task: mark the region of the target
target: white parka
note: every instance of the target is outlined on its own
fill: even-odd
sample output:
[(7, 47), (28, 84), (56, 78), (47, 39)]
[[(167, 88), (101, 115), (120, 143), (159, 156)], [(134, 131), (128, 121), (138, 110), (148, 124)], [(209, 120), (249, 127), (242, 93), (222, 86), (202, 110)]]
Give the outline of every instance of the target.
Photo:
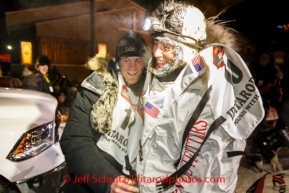
[[(150, 192), (194, 192), (198, 193), (205, 192), (234, 192), (237, 180), (237, 172), (241, 156), (228, 157), (227, 152), (234, 151), (243, 151), (246, 145), (245, 140), (262, 119), (264, 114), (260, 94), (254, 83), (250, 73), (246, 65), (239, 55), (230, 48), (221, 44), (213, 44), (196, 55), (191, 57), (192, 61), (187, 61), (188, 64), (182, 71), (174, 82), (160, 83), (148, 74), (147, 78), (152, 79), (152, 83), (144, 96), (144, 128), (141, 140), (141, 147), (136, 170), (138, 175), (138, 184), (142, 193)], [(169, 188), (162, 190), (157, 190), (156, 183), (162, 180), (175, 180), (168, 177), (185, 164), (196, 152), (204, 141), (209, 128), (216, 124), (216, 129), (209, 137), (202, 147), (200, 152), (187, 171)], [(183, 136), (184, 130), (188, 122), (205, 93), (209, 94), (209, 99), (184, 141)], [(180, 159), (177, 169), (174, 164)], [(208, 82), (203, 80), (208, 76)]]

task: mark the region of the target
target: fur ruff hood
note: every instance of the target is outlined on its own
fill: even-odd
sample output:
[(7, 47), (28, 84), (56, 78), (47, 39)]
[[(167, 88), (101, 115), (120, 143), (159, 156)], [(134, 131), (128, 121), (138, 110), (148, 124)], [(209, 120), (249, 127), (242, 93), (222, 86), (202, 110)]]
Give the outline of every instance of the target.
[(81, 86), (87, 89), (100, 95), (100, 97), (93, 106), (90, 117), (92, 127), (96, 130), (101, 133), (105, 133), (111, 130), (112, 116), (113, 110), (116, 104), (117, 100), (118, 84), (114, 68), (116, 64), (114, 64), (109, 56), (105, 56), (101, 54), (97, 54), (92, 58), (89, 59), (85, 65), (88, 69), (93, 70), (90, 76), (85, 79), (82, 83)]
[[(204, 49), (211, 46), (211, 44), (215, 43), (219, 43), (228, 46), (232, 49), (237, 52), (240, 50), (240, 44), (241, 43), (237, 43), (237, 41), (240, 37), (237, 31), (233, 29), (226, 26), (226, 24), (229, 22), (218, 20), (216, 15), (216, 17), (213, 17), (206, 19), (206, 30), (207, 36), (206, 41), (206, 45)], [(210, 73), (207, 69), (204, 74), (199, 78), (201, 78), (204, 85), (206, 85), (210, 75)], [(190, 58), (191, 58), (191, 51), (189, 48), (189, 51), (184, 54), (186, 58), (186, 56)], [(197, 54), (198, 53), (202, 50), (195, 50)], [(238, 40), (238, 42), (240, 42), (240, 40)]]
[[(206, 20), (206, 30), (207, 36), (206, 41), (208, 48), (211, 44), (215, 43), (219, 43), (228, 46), (232, 49), (237, 52), (240, 50), (240, 46), (239, 42), (237, 45), (238, 32), (235, 30), (226, 26), (227, 22), (223, 21), (217, 20), (217, 17), (211, 17)], [(210, 73), (207, 69), (204, 74), (200, 77), (202, 80), (203, 84), (207, 86), (208, 78), (209, 80)]]
[(226, 23), (228, 22), (217, 20), (217, 17), (211, 17), (206, 20), (206, 29), (207, 37), (206, 41), (208, 45), (212, 44), (213, 43), (220, 43), (228, 46), (237, 52), (240, 50), (239, 44), (237, 44), (238, 32), (235, 30), (226, 26)]
[(22, 76), (26, 77), (30, 75), (35, 73), (36, 72), (34, 68), (34, 66), (30, 65), (31, 66), (26, 66), (24, 67), (22, 72)]

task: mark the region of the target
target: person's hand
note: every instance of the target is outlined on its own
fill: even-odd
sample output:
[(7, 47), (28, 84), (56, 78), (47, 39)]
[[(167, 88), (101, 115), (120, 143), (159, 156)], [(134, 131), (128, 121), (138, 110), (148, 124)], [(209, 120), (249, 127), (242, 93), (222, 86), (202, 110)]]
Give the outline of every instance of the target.
[(111, 186), (110, 193), (138, 193), (140, 192), (138, 187), (134, 186), (135, 184), (136, 183), (129, 179), (124, 176), (118, 176), (114, 181)]

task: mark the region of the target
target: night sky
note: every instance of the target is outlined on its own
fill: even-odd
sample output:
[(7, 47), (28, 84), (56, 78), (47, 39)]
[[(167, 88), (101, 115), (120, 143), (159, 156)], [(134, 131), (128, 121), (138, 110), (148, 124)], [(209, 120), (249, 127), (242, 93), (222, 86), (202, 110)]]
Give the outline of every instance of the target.
[[(289, 41), (289, 30), (280, 29), (276, 28), (278, 24), (289, 24), (289, 0), (244, 0), (243, 2), (228, 9), (224, 14), (220, 15), (219, 19), (226, 20), (230, 20), (229, 26), (244, 34), (252, 44), (262, 48), (268, 47), (273, 44), (275, 49), (277, 48), (288, 49)], [(5, 16), (4, 12), (24, 9), (36, 7), (46, 6), (79, 1), (88, 1), (86, 0), (5, 0), (0, 2), (0, 51), (4, 50), (4, 46), (10, 39), (5, 27)], [(156, 2), (160, 2), (160, 0), (134, 0), (134, 1), (147, 9), (151, 9), (152, 5), (156, 4)]]
[(288, 49), (289, 41), (289, 29), (286, 30), (277, 28), (277, 25), (289, 24), (289, 0), (271, 0), (273, 1), (266, 0), (245, 0), (245, 1), (231, 8), (225, 13), (220, 17), (227, 20), (232, 20), (231, 26), (235, 29), (241, 32), (247, 36), (251, 42), (261, 47), (268, 47), (273, 44), (275, 49)]
[[(279, 49), (283, 49), (288, 50), (289, 42), (289, 29), (286, 30), (277, 28), (277, 25), (289, 24), (289, 0), (244, 0), (244, 1), (230, 8), (225, 12), (219, 16), (219, 19), (229, 21), (227, 25), (231, 27), (239, 32), (245, 36), (257, 49), (262, 50), (267, 50), (274, 51)], [(155, 1), (160, 2), (160, 0), (134, 0), (146, 8), (150, 8), (149, 3)], [(189, 1), (194, 3), (194, 0)], [(210, 0), (205, 1), (210, 2)]]

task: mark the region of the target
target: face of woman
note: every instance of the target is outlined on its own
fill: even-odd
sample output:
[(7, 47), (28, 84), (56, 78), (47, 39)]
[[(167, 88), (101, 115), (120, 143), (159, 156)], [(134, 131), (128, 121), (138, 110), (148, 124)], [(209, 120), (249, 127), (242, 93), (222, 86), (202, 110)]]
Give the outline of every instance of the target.
[(122, 58), (119, 62), (119, 65), (120, 71), (125, 80), (129, 85), (137, 83), (143, 72), (145, 65), (142, 57), (135, 57), (133, 56), (131, 57)]
[(48, 65), (40, 65), (39, 64), (38, 69), (40, 72), (40, 73), (44, 75), (47, 74), (48, 70)]

